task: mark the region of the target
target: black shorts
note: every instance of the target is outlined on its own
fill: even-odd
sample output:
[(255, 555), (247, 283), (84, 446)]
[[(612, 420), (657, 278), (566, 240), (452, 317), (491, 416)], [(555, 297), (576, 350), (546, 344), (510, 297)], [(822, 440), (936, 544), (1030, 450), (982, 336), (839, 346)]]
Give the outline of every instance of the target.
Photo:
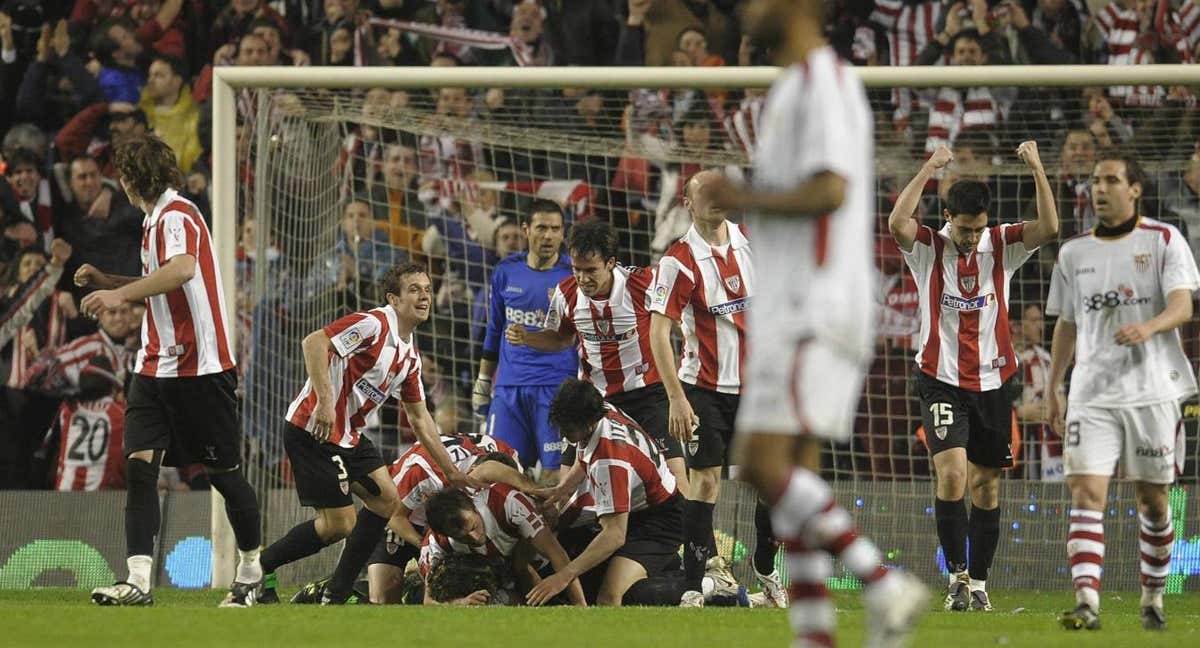
[[(366, 565), (383, 564), (394, 566), (403, 570), (410, 560), (419, 558), (420, 548), (405, 543), (392, 535), (390, 531), (385, 531), (384, 537), (379, 542), (367, 561)], [(416, 530), (423, 537), (425, 533), (424, 527), (416, 526)]]
[(922, 421), (931, 456), (949, 449), (966, 447), (968, 461), (979, 466), (994, 468), (1006, 468), (1012, 466), (1014, 461), (1011, 445), (1012, 437), (1012, 380), (995, 390), (976, 392), (944, 383), (921, 372), (917, 372), (917, 385), (921, 401)]
[(628, 519), (625, 544), (612, 555), (636, 561), (645, 568), (648, 577), (675, 572), (680, 569), (679, 549), (682, 544), (682, 495), (676, 494), (669, 500), (653, 507), (631, 513)]
[(722, 467), (729, 464), (729, 449), (734, 431), (740, 398), (739, 394), (728, 394), (684, 384), (684, 392), (695, 414), (701, 423), (694, 433), (692, 440), (686, 446), (688, 467), (692, 469)]
[(211, 469), (228, 470), (240, 467), (241, 431), (236, 398), (237, 377), (235, 370), (201, 376), (172, 378), (156, 378), (135, 374), (131, 379), (125, 416), (124, 451), (126, 455), (143, 450), (161, 450), (165, 452), (164, 464), (176, 466), (200, 463)]
[(649, 436), (659, 442), (667, 459), (680, 458), (684, 456), (680, 441), (669, 434), (669, 402), (665, 389), (660, 382), (630, 391), (619, 393), (607, 398), (610, 403), (619, 408), (636, 421)]
[(379, 450), (367, 436), (360, 435), (357, 445), (352, 448), (344, 448), (331, 443), (319, 443), (305, 430), (287, 422), (284, 433), (284, 446), (291, 464), (297, 493), (302, 505), (317, 508), (336, 508), (352, 505), (350, 485), (356, 482), (362, 484), (370, 491), (376, 490), (374, 483), (369, 477), (370, 473), (385, 465)]

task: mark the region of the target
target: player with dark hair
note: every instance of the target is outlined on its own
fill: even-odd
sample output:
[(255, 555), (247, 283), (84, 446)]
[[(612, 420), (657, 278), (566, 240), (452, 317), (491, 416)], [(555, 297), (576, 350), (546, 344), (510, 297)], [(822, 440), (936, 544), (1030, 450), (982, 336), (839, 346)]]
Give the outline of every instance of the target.
[[(511, 325), (505, 333), (510, 343), (545, 350), (559, 350), (578, 344), (582, 378), (593, 385), (606, 399), (633, 418), (663, 450), (666, 462), (684, 498), (689, 496), (686, 466), (680, 441), (668, 432), (668, 399), (651, 351), (650, 314), (651, 290), (656, 278), (654, 268), (628, 268), (617, 264), (619, 249), (616, 232), (607, 222), (593, 221), (574, 225), (566, 243), (574, 275), (557, 285), (542, 331), (530, 332), (520, 325)], [(730, 588), (737, 586), (722, 557), (688, 551), (683, 556), (688, 582), (699, 583), (706, 574)], [(690, 546), (708, 547), (712, 526), (685, 511), (685, 535)], [(583, 477), (577, 466), (574, 475), (566, 475), (556, 490), (556, 497), (566, 498), (574, 491), (567, 483)]]
[(91, 317), (127, 302), (146, 302), (142, 340), (128, 394), (124, 443), (127, 489), (125, 518), (129, 579), (92, 590), (92, 600), (101, 605), (149, 605), (155, 538), (161, 524), (157, 486), (159, 466), (164, 460), (175, 465), (203, 463), (211, 485), (222, 494), (240, 554), (237, 574), (222, 607), (252, 606), (263, 577), (258, 555), (261, 538), (258, 500), (240, 467), (241, 426), (238, 421), (234, 351), (226, 328), (229, 323), (219, 269), (210, 233), (196, 205), (178, 194), (184, 181), (171, 148), (153, 136), (127, 140), (114, 154), (120, 182), (131, 203), (143, 211), (142, 278), (108, 275), (85, 263), (73, 277), (77, 286), (98, 288), (83, 298), (80, 309)]
[[(1138, 204), (1145, 187), (1145, 176), (1135, 159), (1113, 151), (1100, 154), (1092, 175), (1092, 201), (1099, 223), (1093, 230), (1063, 242), (1052, 279), (1046, 314), (1058, 316), (1052, 339), (1050, 380), (1047, 396), (1050, 422), (1063, 439), (1064, 473), (1072, 496), (1067, 543), (1077, 606), (1059, 619), (1067, 630), (1099, 629), (1101, 576), (1105, 551), (1103, 511), (1110, 506), (1107, 487), (1119, 462), (1122, 476), (1134, 482), (1138, 512), (1142, 626), (1147, 630), (1166, 630), (1163, 598), (1175, 537), (1168, 491), (1184, 464), (1184, 440), (1179, 403), (1197, 393), (1196, 373), (1181, 344), (1179, 329), (1193, 317), (1193, 294), (1200, 288), (1200, 272), (1186, 240), (1174, 226), (1139, 215)], [(1068, 403), (1060, 402), (1065, 376), (1074, 358)]]
[[(719, 491), (722, 468), (729, 465), (729, 453), (742, 390), (741, 372), (746, 351), (745, 311), (755, 287), (751, 246), (746, 229), (727, 220), (725, 211), (712, 207), (706, 186), (720, 175), (717, 171), (700, 171), (685, 183), (684, 200), (694, 223), (684, 236), (669, 247), (659, 262), (655, 287), (651, 295), (651, 348), (669, 399), (669, 433), (685, 445), (692, 491), (686, 503), (685, 523), (702, 526), (694, 534), (708, 539), (707, 546), (685, 548), (709, 557), (718, 555), (713, 528), (713, 512)], [(771, 529), (769, 507), (758, 501), (755, 512), (757, 547), (753, 560), (755, 574), (770, 604), (787, 608), (787, 595), (774, 564), (778, 546)], [(678, 366), (670, 332), (677, 324), (682, 330), (684, 344), (677, 372), (664, 369)]]
[[(447, 555), (453, 553), (473, 553), (512, 562), (504, 580), (515, 579), (519, 591), (528, 591), (536, 582), (530, 575), (527, 552), (516, 552), (519, 543), (526, 542), (556, 570), (563, 570), (571, 560), (550, 528), (546, 524), (533, 501), (513, 487), (505, 484), (496, 484), (470, 494), (457, 489), (444, 489), (430, 495), (425, 506), (429, 529), (422, 545), (420, 565), (425, 574)], [(587, 606), (578, 579), (573, 579), (566, 587), (569, 600), (576, 606)], [(482, 590), (470, 593), (465, 604), (487, 603), (490, 599), (490, 592)], [(435, 604), (441, 601), (427, 592), (425, 603)], [(526, 553), (523, 558), (513, 561), (516, 553)], [(501, 455), (495, 458), (502, 463), (508, 458)]]
[(824, 584), (832, 554), (863, 582), (868, 622), (867, 645), (892, 645), (901, 642), (928, 598), (923, 586), (912, 575), (883, 568), (878, 547), (858, 533), (850, 514), (839, 506), (819, 472), (823, 442), (848, 442), (873, 346), (877, 287), (873, 261), (874, 203), (873, 117), (863, 86), (825, 40), (823, 0), (755, 0), (745, 8), (746, 27), (756, 43), (773, 51), (776, 64), (786, 68), (770, 90), (755, 147), (753, 186), (741, 187), (722, 177), (713, 179), (711, 198), (714, 208), (746, 210), (748, 227), (755, 235), (756, 300), (747, 311), (748, 352), (738, 417), (735, 453), (742, 475), (772, 507), (771, 521), (777, 536), (788, 541), (790, 621), (798, 645), (832, 645), (835, 615)]
[(702, 606), (707, 598), (731, 595), (744, 599), (745, 588), (719, 580), (716, 575), (679, 578), (679, 548), (682, 538), (683, 499), (658, 443), (624, 412), (604, 400), (589, 382), (571, 378), (561, 385), (551, 405), (551, 417), (566, 440), (577, 446), (577, 464), (565, 477), (551, 501), (574, 494), (585, 480), (601, 530), (572, 562), (531, 589), (526, 598), (531, 605), (543, 605), (577, 578), (608, 561), (596, 603), (607, 606), (633, 605)]
[[(326, 546), (349, 537), (323, 595), (322, 603), (341, 604), (350, 596), (353, 582), (380, 540), (397, 504), (396, 492), (378, 448), (360, 432), (369, 414), (393, 396), (398, 397), (415, 433), (451, 485), (475, 484), (450, 459), (427, 407), (421, 376), (421, 357), (415, 345), (415, 329), (429, 317), (433, 302), (432, 285), (424, 266), (413, 264), (392, 268), (381, 282), (387, 304), (371, 310), (353, 313), (309, 334), (302, 343), (308, 379), (288, 410), (284, 441), (301, 504), (315, 508), (315, 519), (299, 524), (262, 552), (262, 565), (268, 576), (267, 589), (274, 589), (273, 573), (282, 566), (314, 554)], [(351, 493), (365, 503), (356, 517)]]
[(488, 433), (518, 449), (523, 466), (531, 467), (540, 461), (542, 470), (557, 471), (560, 464), (561, 438), (548, 422), (548, 408), (556, 387), (563, 379), (574, 376), (579, 368), (575, 349), (565, 348), (549, 352), (511, 343), (504, 338), (504, 331), (509, 325), (516, 324), (536, 330), (544, 322), (555, 286), (570, 276), (570, 264), (563, 252), (564, 216), (560, 205), (548, 200), (536, 200), (521, 225), (529, 247), (500, 261), (493, 272), (489, 296), (488, 317), (478, 376), (474, 384), (472, 403), (477, 413), (486, 416)]
[[(1056, 239), (1059, 223), (1053, 194), (1034, 141), (1026, 141), (1015, 152), (1029, 167), (1037, 189), (1037, 221), (989, 227), (990, 194), (986, 185), (974, 180), (959, 180), (949, 188), (943, 216), (946, 224), (938, 231), (913, 217), (926, 182), (954, 158), (946, 147), (938, 148), (899, 196), (888, 224), (918, 285), (921, 308), (920, 344), (916, 356), (923, 422), (936, 474), (935, 514), (939, 538), (951, 576), (944, 604), (946, 610), (992, 610), (985, 584), (1000, 536), (999, 481), (1002, 469), (1012, 465), (1011, 431), (1014, 376), (1018, 374), (1018, 357), (1011, 340), (1008, 304), (1011, 277), (1039, 246)], [(968, 486), (971, 497), (970, 517), (963, 502)]]

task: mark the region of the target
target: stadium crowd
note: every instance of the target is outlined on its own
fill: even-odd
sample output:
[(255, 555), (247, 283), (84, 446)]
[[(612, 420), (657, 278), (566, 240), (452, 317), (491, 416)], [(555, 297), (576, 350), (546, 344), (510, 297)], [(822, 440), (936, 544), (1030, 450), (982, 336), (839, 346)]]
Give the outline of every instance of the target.
[[(213, 66), (665, 65), (705, 67), (764, 63), (738, 25), (738, 0), (8, 0), (0, 6), (0, 129), (3, 159), (0, 183), (0, 370), (4, 380), (0, 411), (0, 488), (119, 489), (121, 387), (139, 341), (142, 306), (116, 308), (94, 321), (78, 316), (82, 291), (69, 278), (85, 262), (111, 274), (138, 275), (142, 217), (116, 181), (111, 152), (129, 136), (153, 132), (173, 147), (187, 179), (184, 193), (209, 219)], [(256, 268), (309, 266), (297, 291), (306, 296), (334, 293), (345, 313), (382, 302), (374, 286), (390, 267), (408, 261), (428, 262), (435, 272), (434, 326), (423, 334), (425, 386), (438, 423), (446, 432), (473, 428), (468, 400), (486, 321), (489, 278), (497, 261), (527, 245), (518, 218), (529, 211), (531, 194), (554, 198), (567, 210), (567, 220), (608, 219), (622, 233), (627, 262), (646, 266), (688, 227), (682, 185), (701, 166), (616, 155), (543, 160), (447, 135), (413, 134), (362, 123), (344, 127), (338, 243), (319, 260), (290, 258), (278, 232), (261, 231), (247, 209), (240, 226), (238, 315), (243, 395), (266, 387), (255, 360), (292, 341), (270, 335), (288, 313), (284, 296), (251, 297)], [(990, 184), (1001, 223), (1027, 217), (1033, 208), (1032, 183), (1002, 168), (1019, 141), (1036, 139), (1048, 156), (1066, 238), (1096, 224), (1089, 197), (1090, 172), (1099, 148), (1117, 145), (1131, 149), (1156, 172), (1141, 211), (1178, 226), (1200, 253), (1200, 133), (1192, 88), (1142, 86), (1099, 88), (872, 89), (879, 160), (912, 165), (944, 143), (954, 149), (955, 166), (927, 190), (924, 213), (933, 215), (953, 179), (973, 176)], [(856, 65), (1135, 64), (1200, 61), (1200, 1), (1040, 0), (1009, 1), (841, 0), (833, 3), (827, 32), (838, 53)], [(611, 139), (653, 137), (674, 151), (753, 153), (761, 91), (526, 92), (445, 88), (426, 96), (380, 88), (351, 93), (366, 116), (423, 108), (450, 120), (541, 124)], [(861, 405), (854, 452), (831, 455), (826, 468), (884, 479), (929, 474), (910, 385), (917, 291), (883, 225), (901, 181), (885, 172), (879, 176), (881, 303), (885, 306), (876, 358)], [(1045, 249), (1016, 282), (1014, 331), (1024, 366), (1023, 393), (1014, 395), (1015, 439), (1032, 448), (1017, 473), (1030, 478), (1061, 479), (1058, 442), (1042, 423), (1048, 357), (1041, 311), (1055, 253)], [(255, 400), (274, 407), (244, 414), (248, 438), (282, 412), (297, 383)], [(161, 488), (207, 488), (203, 470), (164, 473)], [(256, 109), (254, 97), (239, 98), (240, 123), (248, 132)], [(243, 188), (252, 189), (256, 178), (244, 155)], [(261, 447), (267, 460), (282, 458), (282, 447)], [(1196, 328), (1184, 334), (1195, 358)], [(296, 363), (277, 373), (302, 374)]]

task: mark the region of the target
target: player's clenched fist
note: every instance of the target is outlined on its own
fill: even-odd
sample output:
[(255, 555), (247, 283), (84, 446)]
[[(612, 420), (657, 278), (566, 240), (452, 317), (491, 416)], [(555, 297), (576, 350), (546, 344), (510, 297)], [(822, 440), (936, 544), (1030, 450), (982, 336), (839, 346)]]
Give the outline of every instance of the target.
[(50, 249), (51, 256), (50, 263), (57, 267), (62, 267), (72, 254), (73, 250), (72, 246), (63, 239), (57, 238), (52, 241)]
[(953, 154), (947, 146), (941, 145), (935, 150), (926, 163), (935, 169), (941, 169), (948, 165), (954, 158)]
[(73, 279), (75, 285), (79, 287), (87, 287), (95, 283), (102, 273), (97, 268), (90, 264), (85, 263), (75, 273)]
[(1037, 170), (1042, 168), (1042, 164), (1039, 153), (1036, 141), (1030, 140), (1021, 143), (1016, 150), (1017, 156), (1032, 169)]
[(505, 337), (510, 344), (521, 346), (526, 344), (526, 339), (527, 331), (524, 326), (517, 324), (512, 324), (505, 331)]

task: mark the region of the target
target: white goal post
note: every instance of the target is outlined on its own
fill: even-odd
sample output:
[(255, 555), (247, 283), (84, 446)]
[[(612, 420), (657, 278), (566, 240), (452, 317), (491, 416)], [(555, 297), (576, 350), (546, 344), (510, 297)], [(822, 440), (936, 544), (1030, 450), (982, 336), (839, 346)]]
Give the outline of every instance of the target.
[[(778, 68), (586, 67), (519, 68), (513, 67), (416, 68), (408, 67), (216, 67), (213, 76), (212, 222), (227, 303), (231, 305), (225, 328), (236, 336), (239, 328), (233, 323), (237, 276), (235, 269), (238, 228), (237, 197), (238, 193), (237, 92), (244, 89), (338, 89), (365, 88), (409, 89), (455, 87), (468, 88), (578, 88), (601, 89), (657, 88), (767, 88), (779, 73)], [(977, 66), (881, 67), (853, 68), (868, 87), (895, 87), (1054, 86), (1067, 87), (1141, 85), (1200, 86), (1200, 66), (1166, 65), (1134, 66)], [(212, 513), (213, 560), (213, 587), (220, 587), (232, 580), (236, 551), (220, 497), (214, 489)]]

